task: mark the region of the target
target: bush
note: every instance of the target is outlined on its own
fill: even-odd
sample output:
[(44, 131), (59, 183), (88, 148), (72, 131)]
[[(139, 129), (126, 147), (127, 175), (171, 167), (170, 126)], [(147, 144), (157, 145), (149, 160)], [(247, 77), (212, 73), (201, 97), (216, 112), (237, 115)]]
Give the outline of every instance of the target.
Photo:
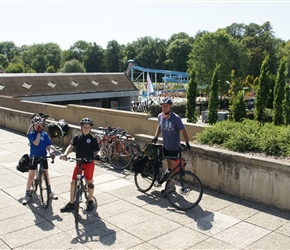
[(260, 126), (256, 121), (250, 120), (245, 120), (242, 122), (235, 122), (227, 120), (225, 121), (219, 122), (212, 126), (206, 127), (202, 133), (197, 134), (196, 138), (198, 143), (212, 145), (219, 145), (224, 148), (230, 150), (243, 153), (249, 152), (256, 153), (263, 153), (267, 155), (284, 156), (290, 156), (290, 128), (285, 126), (276, 126), (272, 123), (267, 123), (263, 126)]

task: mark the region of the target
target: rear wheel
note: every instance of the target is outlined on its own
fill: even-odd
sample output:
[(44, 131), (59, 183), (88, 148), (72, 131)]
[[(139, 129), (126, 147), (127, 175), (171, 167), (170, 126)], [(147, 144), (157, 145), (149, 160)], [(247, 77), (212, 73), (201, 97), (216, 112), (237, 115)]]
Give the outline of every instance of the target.
[(126, 168), (131, 163), (133, 156), (133, 152), (131, 147), (129, 143), (125, 141), (121, 140), (117, 140), (112, 143), (111, 144), (108, 151), (108, 159), (110, 163), (114, 168), (118, 170), (122, 170)]
[(48, 207), (49, 203), (49, 196), (48, 181), (47, 176), (44, 170), (39, 173), (39, 184), (40, 194), (42, 206), (46, 209)]
[(165, 188), (165, 194), (170, 204), (174, 207), (180, 210), (188, 210), (198, 205), (202, 197), (203, 193), (203, 187), (201, 182), (199, 178), (194, 174), (188, 171), (184, 171), (182, 177), (179, 172), (174, 174), (167, 180)]
[(134, 177), (134, 181), (136, 186), (138, 190), (142, 192), (146, 192), (150, 190), (152, 187), (156, 178), (156, 174), (155, 167), (154, 163), (152, 161), (148, 161), (142, 173), (135, 173)]
[(55, 129), (51, 135), (50, 133), (50, 137), (52, 145), (57, 149), (61, 148), (63, 145), (63, 132), (60, 126), (58, 125), (56, 125)]

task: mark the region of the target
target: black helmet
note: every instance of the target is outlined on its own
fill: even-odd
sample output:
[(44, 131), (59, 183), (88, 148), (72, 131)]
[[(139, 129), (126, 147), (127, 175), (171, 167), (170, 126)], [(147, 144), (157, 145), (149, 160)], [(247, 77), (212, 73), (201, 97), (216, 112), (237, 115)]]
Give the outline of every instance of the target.
[(164, 98), (160, 104), (162, 105), (163, 104), (167, 104), (172, 105), (173, 104), (171, 99), (169, 98)]
[(90, 118), (83, 118), (80, 122), (81, 125), (86, 124), (91, 124), (89, 125), (93, 126), (93, 120)]

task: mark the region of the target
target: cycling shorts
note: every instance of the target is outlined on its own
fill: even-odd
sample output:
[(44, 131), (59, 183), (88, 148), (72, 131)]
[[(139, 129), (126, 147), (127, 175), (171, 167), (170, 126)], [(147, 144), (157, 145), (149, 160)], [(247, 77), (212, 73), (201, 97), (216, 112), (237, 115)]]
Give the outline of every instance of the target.
[[(90, 181), (90, 180), (94, 179), (93, 178), (95, 163), (93, 162), (89, 162), (91, 163), (87, 163), (81, 164), (85, 178), (85, 179)], [(78, 166), (76, 163), (76, 165), (73, 172), (72, 180), (76, 180), (76, 178), (78, 170)]]
[[(29, 166), (29, 170), (36, 170), (37, 168), (37, 164), (38, 166), (39, 162), (33, 161)], [(44, 169), (48, 169), (48, 164), (47, 160), (42, 160), (43, 168)]]
[[(179, 151), (177, 150), (168, 150), (164, 148), (163, 147), (163, 152), (164, 156), (168, 156), (168, 157), (172, 156), (173, 157), (177, 157), (179, 153)], [(178, 159), (174, 159), (172, 160), (176, 160)]]

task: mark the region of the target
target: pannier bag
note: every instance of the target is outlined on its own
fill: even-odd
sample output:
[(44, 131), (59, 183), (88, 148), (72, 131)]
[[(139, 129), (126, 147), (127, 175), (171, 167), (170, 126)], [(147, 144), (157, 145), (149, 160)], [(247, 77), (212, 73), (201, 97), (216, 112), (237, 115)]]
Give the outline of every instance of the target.
[(52, 123), (48, 124), (48, 126), (49, 136), (53, 138), (57, 137), (60, 132), (58, 126), (55, 124)]
[(159, 161), (157, 160), (163, 157), (163, 145), (161, 144), (146, 144), (143, 149), (143, 150), (149, 159), (154, 161), (155, 162)]
[(135, 172), (136, 173), (142, 173), (145, 167), (149, 160), (149, 159), (145, 154), (138, 152), (137, 151), (134, 155), (132, 162), (132, 166), (131, 171)]
[(59, 120), (58, 125), (61, 127), (63, 131), (63, 135), (65, 136), (67, 134), (68, 130), (69, 126), (68, 128), (68, 124), (64, 119), (60, 119), (62, 120)]
[(29, 170), (28, 167), (29, 169), (30, 162), (30, 158), (28, 154), (24, 154), (20, 159), (17, 166), (16, 167), (17, 170), (23, 173), (26, 172), (30, 171)]

